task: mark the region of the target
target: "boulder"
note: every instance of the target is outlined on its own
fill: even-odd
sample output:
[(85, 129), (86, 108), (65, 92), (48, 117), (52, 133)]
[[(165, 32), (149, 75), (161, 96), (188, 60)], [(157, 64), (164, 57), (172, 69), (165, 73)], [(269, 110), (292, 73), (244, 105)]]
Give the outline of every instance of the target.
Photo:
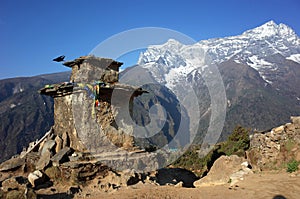
[[(104, 166), (101, 162), (97, 162), (93, 163), (88, 161), (78, 162), (73, 162), (69, 161), (71, 162), (66, 162), (60, 165), (60, 167), (54, 167), (56, 166), (51, 167), (46, 170), (47, 175), (52, 179), (56, 178), (60, 178), (61, 181), (68, 181), (68, 182), (73, 184), (74, 185), (79, 185), (88, 181), (90, 181), (96, 178), (104, 178), (108, 173), (109, 169), (105, 164)], [(47, 174), (52, 171), (51, 170), (55, 172), (55, 176), (54, 174), (50, 176)]]
[(44, 174), (41, 171), (37, 170), (31, 173), (29, 173), (28, 178), (28, 180), (33, 187), (37, 187), (41, 185), (45, 182), (46, 178)]
[(59, 170), (59, 167), (51, 166), (53, 167), (49, 167), (45, 170), (45, 174), (52, 180), (54, 181), (63, 180), (60, 178), (62, 178), (61, 174), (62, 175), (60, 168)]
[(48, 149), (47, 151), (45, 151), (36, 164), (36, 169), (39, 170), (43, 170), (49, 165), (51, 157), (51, 153)]
[(24, 190), (15, 190), (9, 191), (6, 195), (6, 199), (37, 199), (37, 194), (31, 189), (27, 189), (27, 188)]
[(55, 145), (56, 144), (54, 140), (47, 140), (44, 144), (41, 150), (41, 156), (42, 156), (46, 153), (51, 151)]
[(3, 198), (5, 194), (7, 196), (4, 198), (11, 199), (16, 199), (14, 198), (23, 199), (36, 199), (37, 197), (36, 193), (32, 190), (33, 189), (28, 188), (28, 181), (25, 177), (19, 176), (16, 177), (12, 177), (3, 181), (2, 184), (2, 188), (0, 191), (0, 192), (3, 191), (2, 193), (3, 195), (0, 194), (0, 198)]
[(99, 188), (105, 191), (111, 191), (111, 190), (136, 184), (141, 181), (141, 176), (133, 171), (127, 170), (117, 173), (113, 171), (108, 171), (107, 176), (99, 181)]
[(68, 147), (64, 147), (64, 148), (60, 150), (57, 154), (54, 155), (51, 159), (53, 166), (58, 166), (63, 163), (69, 160), (68, 156), (74, 151), (72, 149)]
[(55, 138), (56, 147), (55, 148), (55, 152), (58, 153), (63, 147), (63, 141), (61, 137), (57, 135)]
[[(195, 187), (207, 186), (216, 185), (220, 185), (228, 183), (233, 181), (239, 179), (246, 174), (249, 173), (249, 168), (245, 169), (245, 159), (237, 156), (235, 155), (231, 155), (233, 156), (222, 156), (216, 160), (207, 175), (199, 180), (195, 181), (194, 184)], [(244, 167), (245, 171), (243, 169)], [(240, 172), (243, 171), (243, 173)]]
[(28, 183), (28, 180), (25, 178), (21, 176), (16, 176), (18, 177), (12, 177), (7, 179), (2, 182), (2, 189), (5, 193), (6, 192), (13, 190), (25, 190)]
[(275, 128), (273, 128), (271, 132), (275, 133), (276, 134), (280, 134), (284, 132), (285, 128), (285, 126), (283, 125)]
[(25, 164), (25, 160), (23, 158), (17, 157), (15, 158), (13, 158), (8, 160), (4, 162), (0, 165), (0, 172), (7, 171), (15, 170), (16, 169)]
[(53, 140), (47, 140), (43, 146), (42, 150), (41, 151), (41, 156), (45, 155), (43, 154), (46, 153), (47, 151), (51, 151), (55, 145), (55, 141)]

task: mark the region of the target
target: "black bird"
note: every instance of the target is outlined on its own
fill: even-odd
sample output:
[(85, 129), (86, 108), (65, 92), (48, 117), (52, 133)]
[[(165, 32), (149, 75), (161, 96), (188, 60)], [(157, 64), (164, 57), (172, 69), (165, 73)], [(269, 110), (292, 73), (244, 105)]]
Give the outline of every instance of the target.
[(64, 61), (65, 56), (63, 55), (58, 57), (53, 59), (53, 61), (60, 62)]

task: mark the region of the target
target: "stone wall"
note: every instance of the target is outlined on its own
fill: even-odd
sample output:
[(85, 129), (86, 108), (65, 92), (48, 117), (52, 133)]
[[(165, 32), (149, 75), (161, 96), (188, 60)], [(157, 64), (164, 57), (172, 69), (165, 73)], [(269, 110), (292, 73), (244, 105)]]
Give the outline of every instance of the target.
[(247, 157), (250, 161), (250, 164), (257, 170), (281, 169), (285, 167), (286, 163), (294, 159), (300, 162), (300, 117), (291, 117), (291, 122), (272, 129), (270, 131), (261, 133), (255, 133), (251, 138), (250, 149), (247, 153)]

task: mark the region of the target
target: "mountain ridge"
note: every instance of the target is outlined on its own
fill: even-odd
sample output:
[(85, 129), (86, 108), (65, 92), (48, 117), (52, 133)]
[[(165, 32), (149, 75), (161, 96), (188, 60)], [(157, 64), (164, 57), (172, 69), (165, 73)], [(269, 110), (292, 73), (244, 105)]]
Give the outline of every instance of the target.
[(49, 97), (43, 96), (38, 93), (38, 89), (42, 87), (46, 84), (51, 84), (57, 81), (67, 81), (68, 77), (71, 73), (67, 72), (61, 72), (63, 73), (46, 74), (30, 77), (19, 77), (0, 80), (0, 121), (1, 119), (0, 128), (0, 149), (2, 152), (0, 158), (0, 162), (11, 157), (12, 155), (22, 152), (23, 147), (27, 147), (28, 143), (40, 138), (53, 125), (53, 99)]
[[(218, 38), (203, 40), (191, 45), (185, 45), (173, 39), (170, 40), (164, 44), (150, 46), (145, 52), (140, 55), (138, 62), (139, 65), (145, 68), (152, 68), (151, 72), (153, 76), (158, 77), (156, 80), (161, 83), (167, 83), (169, 79), (169, 85), (171, 86), (170, 81), (174, 81), (168, 74), (164, 74), (164, 76), (157, 74), (162, 72), (167, 73), (172, 71), (178, 75), (176, 76), (185, 76), (193, 71), (210, 64), (219, 64), (229, 59), (233, 58), (236, 63), (243, 63), (250, 66), (258, 71), (263, 79), (269, 84), (272, 84), (274, 80), (270, 74), (270, 70), (280, 70), (280, 65), (284, 61), (291, 61), (300, 64), (300, 46), (299, 48), (300, 39), (291, 28), (284, 24), (277, 25), (274, 21), (270, 21), (256, 28), (246, 31), (240, 35), (222, 38)], [(273, 63), (267, 61), (272, 56)], [(277, 54), (279, 55), (275, 58), (273, 57)], [(280, 55), (282, 56), (280, 61)]]
[[(150, 46), (145, 52), (140, 55), (138, 63), (141, 67), (148, 69), (150, 73), (158, 83), (166, 86), (180, 93), (177, 87), (186, 82), (193, 84), (198, 96), (202, 95), (198, 88), (205, 88), (203, 77), (213, 64), (218, 67), (224, 82), (228, 102), (227, 107), (227, 116), (223, 133), (229, 132), (238, 124), (253, 128), (258, 125), (258, 130), (264, 130), (269, 128), (276, 123), (283, 123), (288, 121), (289, 116), (296, 114), (300, 111), (300, 88), (296, 86), (300, 84), (300, 45), (300, 39), (293, 29), (284, 24), (277, 25), (274, 21), (270, 21), (260, 26), (246, 31), (239, 35), (220, 38), (215, 38), (199, 41), (191, 45), (185, 45), (173, 39), (168, 41), (164, 44)], [(202, 103), (201, 106), (205, 104), (207, 111), (210, 99), (198, 97)], [(265, 118), (260, 121), (252, 117)], [(262, 113), (256, 106), (266, 111)], [(203, 91), (208, 95), (208, 91)]]
[[(257, 130), (265, 130), (277, 124), (288, 122), (291, 115), (299, 115), (300, 109), (300, 65), (300, 47), (298, 46), (300, 39), (292, 29), (285, 25), (278, 25), (271, 21), (259, 27), (246, 31), (240, 35), (222, 38), (217, 38), (200, 41), (192, 45), (185, 45), (173, 39), (169, 40), (166, 44), (151, 46), (140, 56), (138, 64), (123, 72), (125, 76), (128, 71), (135, 71), (134, 77), (141, 78), (137, 81), (143, 82), (145, 79), (139, 74), (148, 73), (147, 79), (172, 89), (180, 94), (184, 84), (192, 85), (198, 98), (199, 102), (191, 102), (191, 108), (196, 105), (200, 106), (200, 127), (197, 133), (201, 135), (207, 128), (207, 124), (209, 120), (211, 100), (203, 75), (207, 73), (211, 65), (216, 65), (222, 77), (227, 99), (226, 119), (221, 138), (225, 139), (229, 133), (238, 124)], [(4, 151), (0, 158), (0, 162), (12, 155), (18, 153), (30, 142), (42, 136), (50, 127), (53, 123), (53, 101), (49, 98), (40, 96), (37, 91), (46, 84), (68, 81), (68, 72), (30, 77), (22, 77), (0, 80), (0, 115), (1, 119), (0, 132), (0, 150)], [(250, 37), (251, 30), (265, 29), (269, 27), (279, 31), (272, 31), (268, 37)], [(147, 104), (139, 104), (139, 108), (144, 106), (145, 110), (141, 110), (141, 115), (136, 116), (138, 119), (137, 123), (143, 124), (143, 120), (147, 121), (147, 111), (151, 102)], [(157, 96), (171, 96), (166, 93), (158, 93)], [(162, 89), (158, 92), (164, 92), (170, 89)], [(178, 101), (170, 98), (169, 101)], [(166, 131), (170, 130), (169, 126)]]

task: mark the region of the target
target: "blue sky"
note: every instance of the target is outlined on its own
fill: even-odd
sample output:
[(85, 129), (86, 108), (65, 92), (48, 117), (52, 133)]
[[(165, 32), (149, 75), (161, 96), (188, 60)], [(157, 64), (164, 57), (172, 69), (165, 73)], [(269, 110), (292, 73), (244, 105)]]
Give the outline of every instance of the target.
[[(300, 0), (228, 0), (224, 1), (208, 0), (186, 0), (182, 1), (178, 0), (146, 0), (109, 0), (103, 1), (55, 0), (36, 1), (30, 0), (23, 1), (3, 0), (0, 3), (0, 70), (0, 79), (19, 76), (29, 76), (70, 70), (59, 63), (51, 62), (54, 57), (64, 54), (68, 60), (87, 54), (100, 43), (106, 39), (121, 32), (135, 28), (150, 27), (159, 27), (171, 29), (183, 33), (197, 41), (211, 38), (237, 35), (247, 30), (263, 24), (271, 19), (278, 23), (284, 23), (291, 27), (300, 35)], [(126, 56), (120, 57), (120, 61), (124, 61), (128, 65), (135, 64), (137, 53), (132, 53)]]

